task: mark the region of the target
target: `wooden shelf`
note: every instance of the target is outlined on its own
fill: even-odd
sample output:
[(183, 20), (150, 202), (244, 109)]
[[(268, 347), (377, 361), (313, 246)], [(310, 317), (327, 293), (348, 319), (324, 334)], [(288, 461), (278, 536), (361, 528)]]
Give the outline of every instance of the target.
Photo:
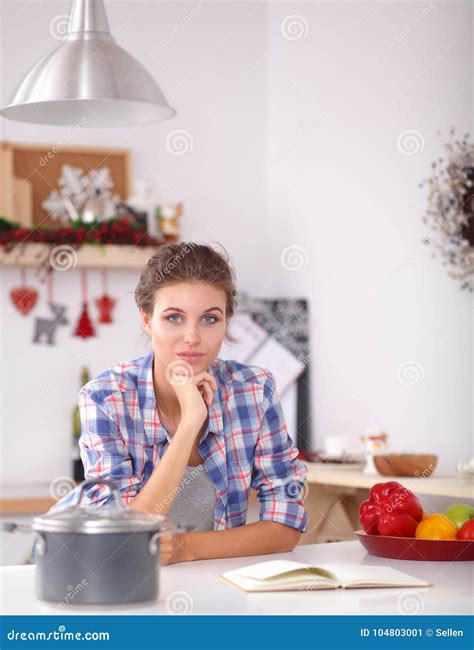
[[(138, 270), (144, 267), (157, 248), (153, 247), (140, 247), (124, 245), (104, 245), (100, 246), (85, 243), (77, 252), (77, 263), (64, 269), (71, 268), (110, 269), (129, 269)], [(51, 245), (39, 243), (29, 243), (24, 245), (16, 246), (10, 251), (6, 253), (0, 246), (0, 266), (11, 267), (37, 267), (42, 265), (47, 261), (51, 251)], [(60, 263), (58, 259), (58, 266), (60, 269)]]

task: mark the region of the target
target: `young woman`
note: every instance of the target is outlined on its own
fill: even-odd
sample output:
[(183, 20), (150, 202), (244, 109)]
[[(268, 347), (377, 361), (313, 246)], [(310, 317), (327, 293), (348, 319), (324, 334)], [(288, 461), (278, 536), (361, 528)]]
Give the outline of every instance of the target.
[[(142, 511), (166, 515), (177, 524), (192, 525), (192, 531), (162, 537), (160, 541), (160, 564), (202, 559), (264, 554), (292, 550), (307, 527), (307, 516), (302, 497), (307, 471), (290, 439), (272, 373), (263, 368), (217, 358), (234, 312), (236, 291), (233, 271), (225, 258), (211, 247), (192, 243), (166, 244), (151, 258), (142, 273), (135, 294), (144, 330), (151, 341), (151, 352), (138, 359), (114, 365), (82, 388), (79, 397), (82, 431), (79, 444), (87, 478), (111, 479), (118, 483), (124, 504)], [(81, 505), (104, 505), (113, 498), (106, 486), (94, 485), (85, 490)], [(250, 487), (256, 489), (260, 505), (259, 522), (246, 524)], [(77, 502), (77, 487), (51, 508), (50, 512), (64, 508)]]

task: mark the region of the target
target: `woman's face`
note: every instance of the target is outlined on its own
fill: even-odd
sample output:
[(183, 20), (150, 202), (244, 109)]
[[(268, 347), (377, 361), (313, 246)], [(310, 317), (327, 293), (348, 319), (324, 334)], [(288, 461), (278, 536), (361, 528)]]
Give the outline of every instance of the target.
[[(185, 281), (157, 289), (153, 312), (151, 316), (141, 312), (144, 328), (150, 337), (156, 361), (161, 368), (165, 368), (171, 363), (181, 359), (190, 364), (195, 374), (204, 370), (217, 357), (226, 332), (226, 298), (224, 290), (196, 281)], [(180, 356), (184, 352), (202, 353), (202, 356), (196, 358)]]

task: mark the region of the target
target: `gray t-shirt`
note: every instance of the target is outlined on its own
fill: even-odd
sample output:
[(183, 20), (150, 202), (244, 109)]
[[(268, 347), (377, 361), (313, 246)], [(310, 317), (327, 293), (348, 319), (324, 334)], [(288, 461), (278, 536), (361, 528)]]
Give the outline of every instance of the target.
[(192, 526), (192, 530), (205, 531), (214, 530), (214, 516), (216, 497), (216, 490), (203, 464), (196, 466), (186, 466), (181, 483), (176, 492), (171, 510), (168, 514), (169, 518), (177, 525), (185, 525)]

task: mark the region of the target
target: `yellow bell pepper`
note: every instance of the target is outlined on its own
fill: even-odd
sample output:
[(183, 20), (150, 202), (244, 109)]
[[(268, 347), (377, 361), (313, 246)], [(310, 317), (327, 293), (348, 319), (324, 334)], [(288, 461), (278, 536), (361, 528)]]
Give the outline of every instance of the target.
[(415, 538), (420, 538), (436, 540), (451, 540), (456, 539), (457, 533), (457, 527), (449, 518), (442, 514), (435, 513), (421, 520), (418, 524), (415, 533)]

